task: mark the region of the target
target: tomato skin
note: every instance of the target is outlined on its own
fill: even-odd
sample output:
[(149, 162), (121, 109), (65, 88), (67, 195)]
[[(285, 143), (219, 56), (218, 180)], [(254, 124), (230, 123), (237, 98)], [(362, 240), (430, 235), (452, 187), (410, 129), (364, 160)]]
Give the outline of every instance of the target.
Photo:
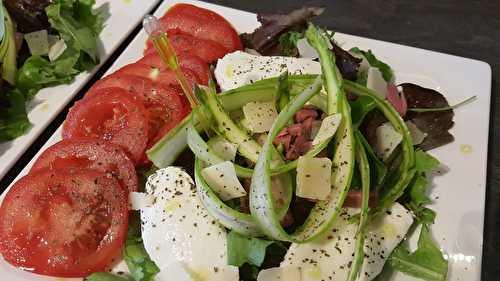
[(72, 107), (63, 125), (62, 135), (63, 139), (76, 138), (92, 138), (99, 139), (113, 143), (123, 148), (133, 162), (138, 164), (146, 148), (148, 141), (149, 124), (148, 123), (148, 113), (142, 104), (128, 95), (125, 90), (118, 88), (109, 88), (100, 90), (102, 92), (94, 97), (81, 100)]
[[(178, 82), (174, 72), (170, 70), (161, 70), (155, 67), (140, 63), (135, 63), (124, 66), (112, 75), (132, 75), (137, 76), (148, 79), (153, 82), (160, 83), (168, 85), (178, 85)], [(188, 82), (192, 84), (199, 83), (197, 76), (190, 70), (185, 68), (181, 68)]]
[[(189, 69), (195, 74), (198, 79), (199, 83), (203, 85), (207, 85), (211, 75), (211, 73), (207, 63), (197, 56), (186, 52), (181, 52), (177, 54), (179, 63), (182, 69)], [(160, 57), (155, 51), (141, 58), (137, 63), (143, 64), (160, 69), (160, 72), (168, 68), (163, 62)]]
[(120, 147), (104, 141), (83, 138), (79, 139), (72, 138), (60, 141), (47, 149), (38, 157), (30, 171), (33, 172), (44, 169), (50, 169), (56, 171), (65, 169), (75, 171), (86, 169), (95, 170), (103, 173), (118, 180), (123, 187), (130, 192), (138, 190), (138, 181), (134, 166), (132, 162), (126, 154)]
[(243, 48), (240, 38), (235, 30), (228, 21), (218, 14), (212, 11), (189, 4), (177, 4), (170, 8), (167, 12), (160, 20), (166, 30), (178, 29), (182, 32), (201, 39), (208, 40), (221, 44), (229, 52), (234, 52)]
[(61, 170), (57, 171), (41, 170), (27, 175), (13, 185), (0, 206), (0, 251), (6, 261), (15, 266), (28, 271), (40, 274), (61, 277), (84, 277), (94, 272), (103, 271), (110, 266), (119, 258), (126, 236), (128, 225), (128, 202), (127, 193), (115, 179), (108, 177), (103, 173), (90, 170), (71, 171)]
[[(174, 50), (178, 53), (185, 52), (190, 54), (195, 55), (200, 58), (204, 61), (209, 64), (214, 62), (221, 58), (228, 53), (230, 53), (230, 51), (218, 43), (218, 42), (195, 37), (189, 34), (184, 33), (177, 29), (173, 30), (169, 30), (167, 31), (170, 42)], [(156, 52), (155, 51), (149, 40), (147, 44), (147, 48), (143, 54), (146, 55)]]

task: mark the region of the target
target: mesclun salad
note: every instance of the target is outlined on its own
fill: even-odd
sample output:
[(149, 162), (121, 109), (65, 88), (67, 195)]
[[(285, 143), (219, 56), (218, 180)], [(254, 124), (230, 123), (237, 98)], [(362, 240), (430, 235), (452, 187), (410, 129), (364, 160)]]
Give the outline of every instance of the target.
[[(362, 47), (346, 50), (336, 42), (334, 33), (320, 29), (308, 21), (322, 12), (320, 8), (304, 8), (285, 15), (259, 15), (262, 26), (250, 34), (239, 35), (226, 20), (214, 12), (188, 4), (176, 4), (160, 20), (161, 30), (167, 34), (178, 57), (168, 62), (182, 70), (199, 103), (192, 111), (173, 70), (165, 65), (149, 43), (144, 57), (97, 82), (81, 101), (72, 108), (63, 126), (62, 140), (42, 153), (29, 173), (11, 187), (0, 207), (0, 254), (12, 265), (34, 273), (60, 277), (84, 277), (89, 281), (214, 280), (242, 281), (376, 280), (383, 271), (392, 269), (423, 280), (446, 280), (448, 264), (429, 231), (437, 213), (425, 206), (432, 201), (427, 195), (428, 183), (426, 174), (439, 166), (439, 161), (425, 151), (454, 141), (449, 131), (453, 123), (453, 107), (441, 93), (409, 83), (395, 85), (392, 68)], [(410, 251), (406, 238), (415, 232), (419, 237), (416, 250)], [(215, 66), (213, 81), (210, 66)], [(115, 265), (122, 258), (125, 264)]]
[(102, 29), (104, 20), (104, 14), (93, 9), (95, 0), (6, 0), (0, 2), (0, 58), (1, 70), (0, 91), (0, 141), (5, 141), (13, 139), (23, 134), (28, 130), (30, 123), (26, 115), (25, 102), (31, 100), (40, 89), (70, 82), (76, 75), (97, 65), (99, 61), (97, 46), (98, 35)]

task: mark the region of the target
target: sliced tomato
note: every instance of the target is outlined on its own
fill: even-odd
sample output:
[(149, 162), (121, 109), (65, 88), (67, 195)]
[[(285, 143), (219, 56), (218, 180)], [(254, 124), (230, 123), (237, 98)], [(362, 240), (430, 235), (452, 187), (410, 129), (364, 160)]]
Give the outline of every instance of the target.
[(218, 14), (212, 11), (189, 4), (177, 4), (170, 8), (167, 12), (160, 20), (167, 30), (178, 29), (185, 33), (201, 39), (209, 40), (221, 44), (229, 53), (243, 48), (240, 38), (235, 30), (228, 21)]
[(148, 113), (142, 103), (130, 97), (125, 90), (118, 88), (107, 88), (99, 91), (103, 91), (92, 98), (84, 99), (76, 103), (69, 113), (63, 126), (63, 139), (76, 138), (93, 138), (107, 141), (122, 147), (134, 163), (138, 164), (147, 146), (149, 129), (148, 120)]
[(77, 139), (73, 138), (60, 141), (44, 151), (38, 158), (31, 169), (32, 172), (44, 169), (50, 169), (56, 171), (65, 169), (74, 171), (90, 169), (105, 173), (105, 174), (118, 180), (122, 186), (131, 192), (138, 190), (138, 181), (134, 166), (132, 162), (120, 147), (107, 142), (91, 139)]
[(99, 90), (107, 88), (121, 88), (128, 92), (132, 96), (141, 101), (140, 98), (142, 95), (142, 93), (146, 93), (151, 91), (152, 85), (155, 83), (149, 79), (142, 77), (134, 75), (114, 73), (106, 77), (97, 81), (92, 87), (85, 95), (85, 98), (89, 98), (93, 97), (96, 93), (99, 94)]
[(39, 274), (62, 277), (84, 277), (94, 272), (104, 271), (119, 258), (126, 236), (128, 225), (128, 195), (117, 180), (101, 172), (81, 169), (77, 171), (57, 170), (41, 170), (27, 175), (14, 184), (5, 197), (0, 208), (0, 251), (6, 261), (15, 266)]
[[(124, 66), (113, 74), (120, 75), (133, 75), (149, 79), (154, 82), (170, 85), (178, 85), (177, 79), (173, 71), (169, 70), (161, 70), (158, 68), (150, 66), (140, 63), (135, 63)], [(184, 68), (181, 69), (185, 75), (187, 80), (193, 84), (196, 83), (200, 83), (196, 75), (191, 70)]]
[[(177, 53), (186, 52), (190, 54), (195, 55), (202, 59), (204, 61), (209, 64), (214, 62), (221, 58), (225, 55), (230, 52), (230, 51), (217, 42), (200, 38), (195, 37), (191, 35), (183, 33), (178, 30), (168, 30), (168, 36), (173, 48)], [(143, 55), (147, 55), (156, 52), (149, 41), (148, 41), (146, 50)]]
[[(210, 70), (207, 63), (197, 56), (190, 54), (186, 52), (181, 52), (177, 55), (181, 68), (191, 70), (197, 77), (200, 84), (207, 85), (210, 77)], [(147, 65), (153, 67), (158, 68), (162, 71), (167, 69), (160, 57), (156, 52), (154, 52), (143, 57), (138, 63)]]
[(150, 140), (154, 139), (157, 135), (159, 130), (167, 123), (171, 123), (176, 124), (190, 112), (187, 100), (184, 96), (180, 87), (152, 82), (146, 78), (130, 75), (126, 75), (114, 73), (103, 80), (95, 84), (90, 91), (86, 94), (86, 98), (92, 98), (99, 95), (104, 87), (110, 86), (119, 87), (126, 90), (127, 94), (142, 103), (148, 112), (148, 121), (149, 125), (148, 138)]

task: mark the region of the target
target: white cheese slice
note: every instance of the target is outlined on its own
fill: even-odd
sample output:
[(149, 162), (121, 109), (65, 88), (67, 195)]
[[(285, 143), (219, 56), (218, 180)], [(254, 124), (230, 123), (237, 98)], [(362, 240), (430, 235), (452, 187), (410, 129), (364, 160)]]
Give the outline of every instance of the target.
[(374, 146), (374, 149), (378, 157), (384, 160), (388, 159), (392, 153), (401, 142), (403, 137), (400, 133), (395, 130), (391, 123), (387, 122), (378, 127), (375, 132), (376, 142)]
[(323, 119), (319, 130), (317, 134), (314, 138), (312, 144), (314, 146), (320, 144), (324, 142), (328, 139), (334, 136), (337, 130), (341, 123), (342, 119), (342, 114), (338, 113), (336, 114), (330, 115)]
[(326, 200), (331, 191), (331, 175), (332, 163), (330, 159), (326, 158), (315, 158), (304, 156), (298, 158), (297, 169), (297, 179), (296, 195), (299, 197), (320, 200)]
[(149, 207), (153, 204), (155, 199), (154, 196), (145, 193), (139, 192), (130, 192), (129, 195), (129, 201), (130, 209), (133, 210), (140, 210), (144, 208)]
[[(310, 243), (292, 244), (281, 264), (282, 267), (291, 266), (297, 266), (302, 268), (302, 281), (339, 280), (346, 280), (350, 270), (349, 265), (352, 261), (355, 248), (355, 236), (358, 226), (348, 222), (349, 218), (360, 210), (358, 209), (343, 209), (335, 223), (332, 231), (319, 240)], [(402, 205), (395, 203), (386, 214), (371, 222), (368, 227), (364, 248), (365, 256), (358, 281), (368, 281), (374, 279), (382, 270), (389, 255), (405, 236), (413, 221), (411, 214)]]
[(285, 267), (276, 267), (263, 270), (258, 273), (257, 281), (302, 281), (301, 276), (301, 271), (299, 267), (293, 266), (289, 266)]
[(410, 133), (412, 139), (412, 143), (415, 145), (417, 145), (423, 142), (423, 141), (427, 135), (427, 134), (421, 131), (412, 121), (409, 120), (405, 122), (408, 129)]
[(51, 46), (49, 52), (48, 51), (48, 56), (50, 61), (54, 61), (58, 59), (64, 52), (67, 48), (67, 46), (64, 40), (62, 39), (60, 39)]
[(307, 39), (308, 38), (302, 38), (297, 41), (297, 47), (300, 57), (304, 58), (315, 59), (319, 58), (319, 56), (317, 52), (309, 43)]
[(289, 57), (271, 56), (258, 56), (239, 51), (228, 54), (218, 61), (215, 71), (215, 76), (220, 88), (224, 91), (252, 83), (256, 81), (268, 78), (276, 77), (287, 71), (291, 74), (321, 74), (321, 67), (319, 63), (310, 59)]
[(221, 137), (216, 140), (212, 145), (211, 143), (211, 147), (217, 156), (221, 157), (223, 160), (230, 161), (234, 162), (235, 160), (236, 155), (238, 146), (236, 144), (232, 143)]
[(142, 236), (145, 248), (151, 258), (165, 274), (165, 279), (154, 279), (158, 281), (170, 281), (173, 275), (168, 272), (168, 267), (177, 262), (182, 262), (185, 269), (194, 280), (215, 281), (239, 281), (238, 268), (227, 266), (226, 230), (212, 219), (197, 197), (195, 185), (189, 175), (181, 169), (176, 167), (168, 167), (159, 170), (149, 177), (146, 184), (146, 193), (155, 197), (155, 202), (151, 206), (141, 210), (142, 230)]
[(376, 92), (380, 97), (385, 98), (387, 94), (387, 83), (384, 79), (379, 69), (374, 67), (369, 67), (367, 71), (367, 88), (368, 88)]
[(225, 161), (208, 167), (203, 169), (201, 173), (203, 177), (212, 190), (224, 201), (245, 196), (247, 193), (241, 184), (236, 174), (235, 168), (233, 163), (229, 161)]
[(36, 31), (29, 33), (24, 34), (24, 38), (26, 41), (28, 45), (31, 54), (34, 55), (44, 55), (48, 54), (49, 50), (49, 47), (48, 34), (47, 30), (38, 30), (40, 31)]
[(269, 102), (250, 102), (244, 105), (242, 109), (248, 126), (251, 132), (256, 133), (261, 133), (268, 132), (271, 128), (274, 122), (278, 115), (274, 101)]

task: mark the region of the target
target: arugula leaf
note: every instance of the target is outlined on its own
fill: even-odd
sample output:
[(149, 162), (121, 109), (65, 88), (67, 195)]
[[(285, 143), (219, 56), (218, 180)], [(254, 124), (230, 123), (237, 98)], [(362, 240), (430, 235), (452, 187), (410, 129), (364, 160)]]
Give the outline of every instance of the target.
[(84, 281), (128, 281), (129, 279), (115, 275), (111, 273), (105, 272), (96, 272), (98, 273), (94, 273), (84, 279)]
[(5, 93), (0, 93), (0, 142), (1, 142), (13, 139), (25, 133), (29, 129), (31, 125), (27, 116), (25, 105), (25, 100), (24, 96), (20, 91), (16, 90), (12, 90)]
[(24, 64), (18, 71), (17, 84), (16, 86), (22, 91), (28, 100), (34, 97), (39, 90), (46, 87), (70, 82), (76, 75), (80, 73), (82, 69), (79, 69), (78, 63), (80, 59), (80, 52), (74, 49), (69, 47), (64, 52), (58, 59), (52, 62), (41, 56), (32, 56), (26, 60)]
[(354, 128), (358, 128), (362, 123), (366, 115), (371, 111), (376, 108), (376, 105), (372, 98), (365, 96), (360, 96), (362, 97), (358, 97), (355, 101), (350, 102), (351, 110), (352, 123)]
[(353, 48), (349, 50), (356, 54), (360, 54), (364, 56), (370, 65), (371, 66), (379, 69), (379, 70), (382, 74), (383, 77), (386, 82), (390, 82), (394, 79), (394, 75), (393, 71), (389, 65), (377, 59), (371, 50), (365, 51), (362, 50), (356, 47)]
[(420, 149), (417, 149), (415, 153), (415, 166), (417, 170), (417, 171), (426, 172), (430, 171), (438, 167), (440, 163), (437, 159), (432, 156), (424, 151)]
[(265, 240), (257, 238), (253, 238), (242, 236), (236, 232), (232, 231), (228, 233), (227, 238), (228, 265), (241, 266), (246, 263), (257, 266), (261, 266), (263, 262), (266, 255), (266, 250), (269, 245), (273, 244), (273, 241)]
[(388, 262), (392, 268), (408, 275), (428, 281), (445, 281), (448, 270), (448, 264), (441, 252), (432, 239), (428, 226), (425, 223), (422, 227), (418, 243), (418, 247), (416, 251), (412, 253), (402, 244), (395, 249), (389, 258)]
[(123, 253), (123, 258), (127, 265), (131, 275), (135, 281), (154, 281), (154, 277), (160, 270), (150, 258), (144, 247), (141, 236), (140, 229), (140, 219), (136, 211), (130, 218), (128, 235)]
[(92, 7), (95, 3), (95, 0), (55, 0), (51, 5), (47, 6), (46, 11), (51, 26), (58, 31), (68, 46), (69, 46), (77, 50), (82, 50), (91, 58), (94, 63), (98, 63), (97, 39), (102, 27), (101, 17), (92, 15)]
[(436, 212), (424, 206), (432, 201), (427, 195), (428, 183), (425, 173), (421, 172), (417, 172), (414, 178), (408, 187), (405, 196), (410, 200), (404, 205), (412, 211), (418, 222), (423, 223), (429, 224), (433, 224), (436, 216)]
[(301, 33), (293, 31), (288, 31), (290, 32), (283, 33), (279, 38), (279, 46), (281, 51), (284, 56), (293, 56), (297, 55), (298, 50), (297, 49), (297, 44), (298, 40), (304, 37), (303, 33)]

